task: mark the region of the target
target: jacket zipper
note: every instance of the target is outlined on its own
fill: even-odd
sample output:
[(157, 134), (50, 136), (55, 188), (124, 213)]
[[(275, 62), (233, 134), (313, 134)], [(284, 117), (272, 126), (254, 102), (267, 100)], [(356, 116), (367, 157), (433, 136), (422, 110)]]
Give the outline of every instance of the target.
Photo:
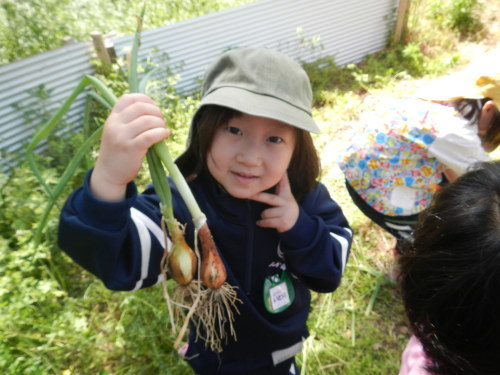
[(251, 294), (252, 277), (253, 261), (254, 232), (254, 225), (252, 215), (251, 201), (246, 200), (246, 205), (247, 209), (246, 211), (248, 234), (248, 239), (246, 249), (246, 255), (245, 257), (246, 261), (245, 280), (244, 287), (248, 296)]

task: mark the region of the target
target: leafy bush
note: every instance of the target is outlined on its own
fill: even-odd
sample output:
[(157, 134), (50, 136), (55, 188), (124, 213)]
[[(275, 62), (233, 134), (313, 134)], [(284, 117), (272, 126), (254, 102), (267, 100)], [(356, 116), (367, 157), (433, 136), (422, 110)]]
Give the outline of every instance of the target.
[[(167, 310), (160, 290), (155, 288), (131, 294), (115, 293), (105, 289), (102, 283), (79, 267), (57, 248), (56, 237), (59, 211), (55, 210), (51, 213), (46, 231), (38, 247), (34, 246), (32, 238), (47, 197), (27, 166), (21, 165), (10, 175), (0, 174), (0, 373), (8, 375), (29, 374), (115, 374), (117, 368), (122, 368), (122, 374), (136, 374), (139, 367), (143, 373), (190, 374), (188, 367), (176, 354), (170, 344), (175, 338), (169, 331)], [(84, 170), (67, 186), (59, 205), (76, 185), (81, 183)], [(57, 169), (44, 168), (43, 177), (52, 183), (57, 177)]]
[(394, 46), (368, 56), (360, 64), (349, 64), (344, 67), (337, 66), (332, 58), (324, 58), (311, 63), (305, 63), (304, 67), (308, 74), (315, 89), (313, 95), (314, 106), (320, 106), (333, 103), (336, 99), (332, 96), (332, 92), (337, 93), (354, 92), (358, 94), (362, 94), (387, 85), (398, 80), (422, 77), (424, 75), (438, 74), (454, 66), (456, 62), (454, 58), (441, 60), (437, 63), (435, 59), (430, 58), (423, 53), (419, 45), (415, 43), (407, 43)]
[(458, 32), (461, 37), (471, 36), (481, 30), (483, 26), (480, 20), (478, 10), (479, 4), (477, 0), (451, 0), (447, 2), (437, 1), (431, 3), (431, 15), (440, 23), (442, 23), (443, 27)]
[[(487, 21), (494, 25), (498, 12), (498, 3), (492, 2), (482, 2), (475, 0), (414, 0), (411, 5), (408, 20), (408, 30), (405, 41), (419, 44), (422, 51), (428, 56), (434, 56), (443, 52), (456, 50), (461, 41), (469, 40), (474, 41), (480, 41), (487, 38), (490, 29), (481, 20), (488, 14)], [(493, 41), (496, 36), (492, 36)]]

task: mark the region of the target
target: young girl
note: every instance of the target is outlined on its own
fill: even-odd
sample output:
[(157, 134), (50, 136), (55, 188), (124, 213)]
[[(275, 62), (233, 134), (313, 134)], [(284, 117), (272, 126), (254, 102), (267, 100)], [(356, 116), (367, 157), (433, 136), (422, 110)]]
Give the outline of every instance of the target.
[[(186, 358), (197, 374), (298, 374), (294, 359), (308, 334), (306, 323), (310, 307), (310, 291), (331, 292), (339, 286), (349, 253), (352, 232), (340, 208), (331, 198), (326, 188), (318, 181), (320, 164), (310, 133), (320, 131), (311, 116), (312, 94), (308, 77), (299, 64), (283, 54), (265, 48), (241, 48), (222, 54), (206, 71), (201, 104), (192, 121), (187, 149), (176, 161), (207, 218), (213, 236), (227, 269), (229, 284), (236, 287), (241, 304), (234, 323), (237, 340), (231, 337), (220, 354), (213, 352), (191, 333)], [(100, 278), (108, 288), (116, 290), (134, 290), (159, 283), (160, 263), (164, 251), (160, 226), (159, 201), (152, 186), (139, 196), (133, 183), (148, 147), (169, 136), (160, 109), (146, 95), (132, 94), (121, 97), (105, 123), (100, 152), (94, 168), (88, 175), (84, 184), (69, 197), (62, 211), (59, 232), (59, 246), (82, 266)], [(192, 220), (177, 190), (173, 187), (173, 210), (177, 219), (187, 225), (188, 243), (194, 248)], [(269, 282), (287, 278), (283, 303), (277, 308), (264, 304)]]
[(415, 97), (381, 102), (379, 110), (362, 115), (359, 128), (354, 129), (351, 145), (340, 155), (339, 164), (345, 176), (347, 188), (354, 202), (365, 215), (397, 238), (396, 250), (401, 251), (402, 243), (410, 238), (419, 213), (428, 206), (434, 193), (445, 183), (464, 173), (473, 163), (489, 160), (488, 152), (494, 150), (500, 142), (500, 50), (494, 50), (472, 62), (464, 71), (436, 81)]
[(422, 213), (415, 232), (413, 246), (399, 258), (401, 290), (406, 311), (414, 334), (404, 353), (400, 375), (491, 375), (500, 373), (500, 219), (500, 161), (480, 165), (477, 170), (470, 171), (437, 192), (429, 208)]

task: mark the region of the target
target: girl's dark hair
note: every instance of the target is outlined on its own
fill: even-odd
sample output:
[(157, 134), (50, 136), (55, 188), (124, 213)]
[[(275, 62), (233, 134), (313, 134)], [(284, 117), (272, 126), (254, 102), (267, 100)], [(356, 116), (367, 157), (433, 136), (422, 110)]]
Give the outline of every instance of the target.
[[(193, 119), (190, 137), (187, 148), (178, 158), (176, 162), (183, 175), (188, 179), (195, 179), (200, 173), (208, 171), (206, 164), (206, 156), (212, 143), (217, 127), (226, 124), (234, 117), (241, 115), (238, 111), (225, 107), (214, 105), (206, 105), (199, 110)], [(296, 142), (295, 149), (288, 170), (288, 174), (292, 191), (297, 202), (306, 194), (311, 191), (320, 175), (321, 170), (320, 165), (320, 160), (315, 147), (311, 136), (309, 132), (296, 128)]]
[[(484, 98), (482, 99), (461, 99), (451, 103), (451, 104), (462, 116), (468, 120), (470, 124), (477, 124), (479, 120), (481, 111), (485, 103), (491, 100), (490, 98)], [(495, 106), (495, 114), (492, 118), (489, 129), (484, 137), (481, 139), (483, 143), (488, 143), (495, 146), (500, 145), (500, 113)]]
[(421, 214), (414, 236), (414, 243), (411, 249), (400, 257), (400, 284), (404, 305), (413, 332), (421, 342), (426, 353), (431, 362), (427, 370), (434, 374), (451, 375), (487, 375), (500, 374), (500, 162), (479, 164), (476, 169), (467, 173), (437, 192), (430, 207)]

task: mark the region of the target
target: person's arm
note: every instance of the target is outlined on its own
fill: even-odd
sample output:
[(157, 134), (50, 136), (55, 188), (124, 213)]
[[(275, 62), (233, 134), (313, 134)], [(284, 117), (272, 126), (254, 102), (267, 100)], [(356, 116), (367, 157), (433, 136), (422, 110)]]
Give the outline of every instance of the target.
[(78, 264), (102, 280), (106, 287), (113, 290), (132, 290), (159, 283), (160, 263), (164, 251), (165, 241), (160, 225), (160, 213), (156, 195), (145, 196), (137, 194), (136, 188), (133, 182), (129, 183), (126, 188), (125, 198), (118, 202), (107, 202), (96, 198), (89, 188), (90, 172), (86, 177), (84, 185), (73, 192), (66, 201), (61, 212), (58, 231), (58, 246)]
[(318, 183), (315, 189), (305, 197), (301, 203), (298, 218), (294, 226), (287, 231), (280, 234), (281, 246), (291, 272), (302, 280), (309, 288), (318, 292), (330, 292), (336, 289), (340, 283), (342, 275), (345, 269), (351, 246), (353, 233), (341, 209), (336, 202), (332, 200), (325, 186)]
[(120, 290), (135, 289), (158, 282), (159, 266), (165, 242), (160, 226), (160, 215), (157, 197), (153, 194), (148, 197), (138, 198), (136, 188), (133, 182), (141, 166), (144, 157), (149, 147), (168, 136), (169, 132), (160, 110), (150, 98), (141, 94), (129, 94), (121, 97), (114, 107), (104, 126), (99, 155), (95, 167), (86, 177), (84, 185), (73, 192), (68, 198), (61, 213), (58, 232), (58, 241), (60, 248), (79, 264), (102, 280), (108, 288)]
[(300, 208), (292, 194), (287, 175), (285, 175), (278, 185), (275, 194), (262, 192), (251, 198), (272, 206), (263, 211), (257, 225), (263, 227), (276, 229), (281, 239), (281, 247), (284, 251), (286, 259), (292, 273), (302, 278), (309, 288), (319, 291), (332, 291), (338, 286), (346, 263), (352, 238), (352, 232), (340, 208), (330, 197), (328, 192), (324, 186), (320, 184), (307, 196)]
[(411, 337), (402, 355), (401, 367), (398, 375), (431, 375), (424, 369), (427, 364), (427, 359), (423, 350), (422, 346), (420, 342), (415, 336), (411, 336)]
[(439, 160), (449, 171), (444, 172), (447, 178), (452, 181), (454, 176), (458, 176), (464, 173), (474, 164), (480, 162), (489, 161), (490, 157), (483, 148), (481, 141), (477, 133), (478, 131), (477, 126), (472, 125), (458, 114), (454, 113), (452, 108), (445, 107), (446, 112), (436, 115), (429, 116), (433, 121), (433, 125), (437, 130), (437, 134), (435, 139), (429, 146), (428, 152), (432, 156)]

